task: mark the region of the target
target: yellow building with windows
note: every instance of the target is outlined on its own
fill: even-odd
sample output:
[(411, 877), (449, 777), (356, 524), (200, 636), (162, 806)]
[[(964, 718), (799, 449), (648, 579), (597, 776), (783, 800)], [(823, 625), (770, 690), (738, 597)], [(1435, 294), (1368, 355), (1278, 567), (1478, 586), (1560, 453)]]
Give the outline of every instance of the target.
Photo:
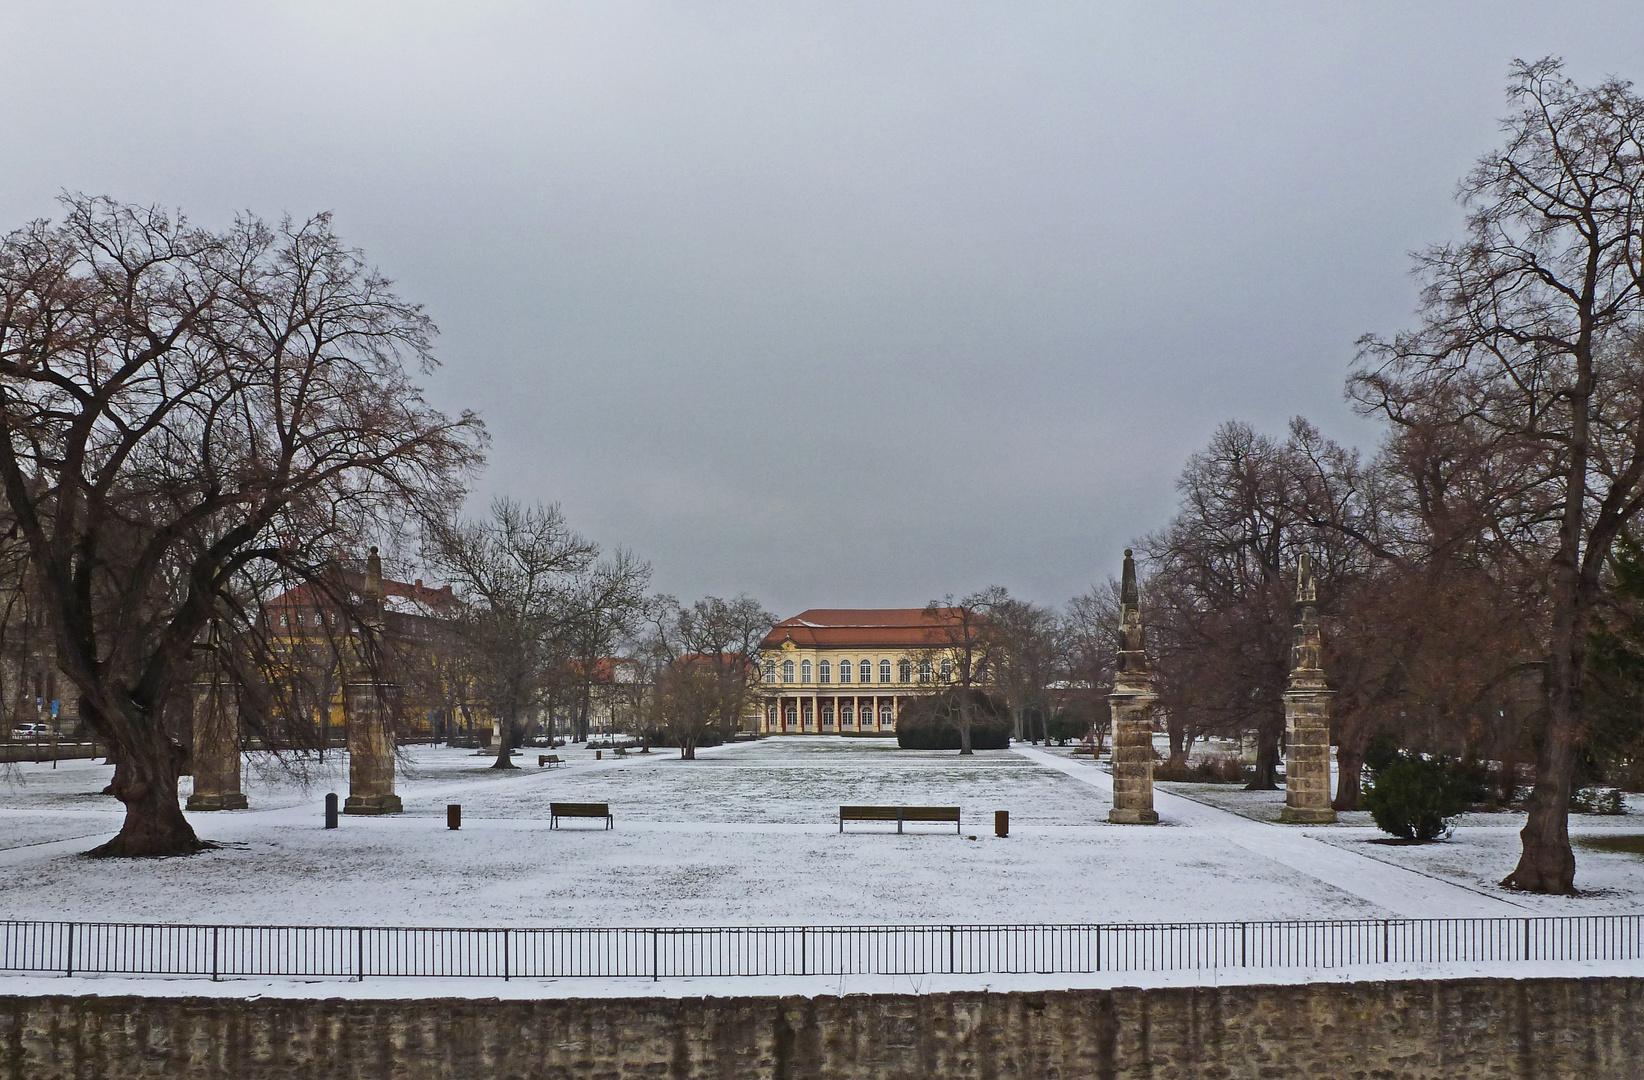
[(952, 678), (951, 637), (952, 616), (946, 609), (933, 613), (921, 608), (905, 609), (812, 609), (777, 624), (762, 642), (760, 687), (763, 709), (759, 730), (772, 734), (893, 735), (901, 709), (909, 698), (933, 693)]

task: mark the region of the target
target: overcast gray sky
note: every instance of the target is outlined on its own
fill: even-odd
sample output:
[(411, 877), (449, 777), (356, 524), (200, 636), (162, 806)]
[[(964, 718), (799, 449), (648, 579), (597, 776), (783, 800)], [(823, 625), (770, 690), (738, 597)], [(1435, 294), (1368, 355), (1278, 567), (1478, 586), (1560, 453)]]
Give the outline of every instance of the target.
[(1275, 3), (620, 3), (0, 3), (0, 226), (51, 215), (63, 188), (176, 207), (213, 226), (243, 207), (267, 216), (335, 210), (338, 228), (439, 322), (444, 366), (429, 387), (438, 404), (478, 409), (494, 438), (478, 493), (558, 501), (581, 530), (652, 561), (658, 586), (687, 597), (748, 591), (784, 616), (810, 606), (908, 606), (992, 584), (1057, 604), (1116, 571), (1124, 542), (1167, 521), (1182, 460), (1232, 416), (1275, 430), (1299, 412), (1342, 439), (1368, 446), (1377, 432), (1344, 406), (1340, 389), (1359, 334), (1408, 324), (1415, 299), (1406, 252), (1456, 233), (1455, 182), (1495, 140), (1509, 60), (1562, 54), (1577, 79), (1644, 78), (1644, 3)]

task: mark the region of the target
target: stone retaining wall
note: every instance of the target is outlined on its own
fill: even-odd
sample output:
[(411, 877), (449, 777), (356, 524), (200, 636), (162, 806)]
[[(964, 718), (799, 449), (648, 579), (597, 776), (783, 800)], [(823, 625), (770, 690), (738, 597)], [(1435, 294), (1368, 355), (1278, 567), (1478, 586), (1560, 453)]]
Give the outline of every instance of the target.
[(677, 999), (320, 999), (164, 997), (0, 997), (0, 1075), (8, 1080), (111, 1077), (180, 1080), (271, 1080), (275, 1078), (559, 1078), (583, 1080), (758, 1078), (849, 1080), (1009, 1080), (1258, 1078), (1420, 1078), (1513, 1080), (1560, 1077), (1600, 1080), (1644, 1077), (1644, 979), (1586, 979), (1414, 981), (1022, 993)]

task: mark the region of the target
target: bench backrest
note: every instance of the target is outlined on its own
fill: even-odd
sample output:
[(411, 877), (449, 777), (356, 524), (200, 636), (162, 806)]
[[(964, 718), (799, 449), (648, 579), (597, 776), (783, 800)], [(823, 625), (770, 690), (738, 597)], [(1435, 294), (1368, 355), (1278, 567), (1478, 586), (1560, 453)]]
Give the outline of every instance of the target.
[(956, 806), (950, 807), (925, 807), (911, 806), (902, 808), (903, 820), (908, 821), (959, 821), (961, 814), (961, 808)]
[(884, 820), (895, 821), (898, 817), (898, 807), (892, 806), (840, 806), (840, 815), (841, 819), (862, 820)]
[(900, 819), (906, 821), (960, 821), (961, 807), (881, 806), (840, 806), (840, 818), (847, 820), (885, 820), (894, 821)]
[(569, 817), (609, 817), (608, 803), (584, 803), (550, 802), (550, 811), (552, 816)]

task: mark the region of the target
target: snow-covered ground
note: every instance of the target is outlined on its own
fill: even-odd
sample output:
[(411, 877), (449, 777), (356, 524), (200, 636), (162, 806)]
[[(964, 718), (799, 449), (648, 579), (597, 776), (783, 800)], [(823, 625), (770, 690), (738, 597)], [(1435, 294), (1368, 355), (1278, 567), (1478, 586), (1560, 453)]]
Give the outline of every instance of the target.
[[(120, 921), (412, 925), (714, 925), (851, 923), (1165, 921), (1644, 912), (1644, 857), (1579, 849), (1578, 898), (1526, 897), (1493, 885), (1512, 867), (1520, 816), (1473, 818), (1445, 842), (1422, 846), (1381, 846), (1367, 827), (1293, 828), (1258, 821), (1283, 795), (1159, 784), (1160, 828), (1108, 825), (1109, 780), (1104, 766), (1045, 747), (958, 755), (901, 750), (880, 740), (773, 738), (703, 751), (693, 763), (668, 750), (618, 761), (575, 747), (559, 751), (572, 764), (539, 771), (532, 751), (519, 772), (492, 772), (488, 758), (445, 748), (413, 747), (399, 785), (407, 813), (385, 818), (348, 818), (334, 832), (321, 829), (324, 793), (347, 794), (345, 760), (334, 754), (303, 778), (247, 760), (248, 811), (190, 815), (201, 836), (223, 844), (219, 850), (180, 860), (93, 861), (79, 854), (118, 829), (121, 808), (101, 791), (112, 769), (90, 761), (19, 766), (0, 779), (0, 918)], [(898, 837), (890, 825), (836, 825), (840, 803), (960, 804), (966, 827), (919, 826)], [(617, 829), (580, 821), (549, 831), (549, 800), (609, 801)], [(1576, 818), (1574, 830), (1644, 831), (1644, 817)], [(1011, 811), (1011, 836), (995, 838), (991, 818), (998, 808)], [(445, 805), (463, 804), (463, 829), (445, 829)], [(1245, 802), (1234, 813), (1207, 803)]]

